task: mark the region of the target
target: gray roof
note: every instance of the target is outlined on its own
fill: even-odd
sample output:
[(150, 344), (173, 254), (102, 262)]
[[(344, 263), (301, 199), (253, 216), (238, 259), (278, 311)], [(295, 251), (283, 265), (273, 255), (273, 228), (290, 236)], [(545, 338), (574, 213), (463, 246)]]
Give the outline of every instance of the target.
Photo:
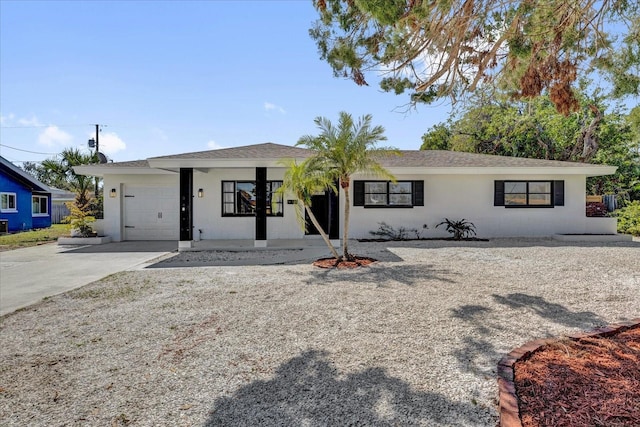
[(294, 158), (305, 158), (311, 155), (311, 151), (307, 149), (271, 143), (264, 143), (260, 144), (204, 151), (165, 156), (154, 157), (150, 160), (165, 159), (198, 159), (202, 160), (211, 159), (271, 159)]
[[(441, 150), (402, 150), (398, 156), (392, 155), (383, 157), (380, 161), (383, 166), (389, 168), (548, 168), (568, 168), (575, 169), (596, 167), (601, 168), (606, 165), (596, 165), (585, 163), (513, 157)], [(246, 160), (277, 160), (287, 158), (305, 158), (312, 155), (313, 151), (308, 149), (271, 143), (253, 145), (156, 157), (148, 159), (153, 162), (157, 160), (202, 160), (200, 161), (233, 159)], [(91, 165), (91, 167), (106, 170), (113, 169), (140, 168), (151, 169), (148, 160), (129, 161)]]
[(583, 163), (513, 157), (484, 154), (438, 150), (408, 150), (406, 151), (400, 151), (401, 155), (385, 157), (380, 161), (383, 166), (388, 167), (436, 167), (440, 168), (453, 167), (513, 167), (517, 168), (522, 167), (582, 167), (591, 165)]
[(133, 161), (113, 162), (100, 164), (95, 166), (103, 167), (107, 168), (111, 167), (134, 168), (148, 168), (149, 164), (147, 160), (135, 160)]

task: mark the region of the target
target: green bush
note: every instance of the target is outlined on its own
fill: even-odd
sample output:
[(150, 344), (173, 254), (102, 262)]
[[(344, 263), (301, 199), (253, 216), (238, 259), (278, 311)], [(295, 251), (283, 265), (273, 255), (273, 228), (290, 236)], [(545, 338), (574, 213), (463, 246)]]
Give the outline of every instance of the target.
[(442, 225), (446, 225), (446, 231), (452, 234), (454, 240), (458, 240), (470, 238), (476, 235), (476, 229), (474, 224), (470, 222), (465, 219), (457, 220), (451, 220), (445, 217), (445, 220), (435, 226), (437, 228)]
[(635, 236), (640, 236), (640, 201), (634, 201), (629, 203), (623, 208), (616, 210), (613, 214), (618, 218), (617, 231), (620, 233), (631, 234)]

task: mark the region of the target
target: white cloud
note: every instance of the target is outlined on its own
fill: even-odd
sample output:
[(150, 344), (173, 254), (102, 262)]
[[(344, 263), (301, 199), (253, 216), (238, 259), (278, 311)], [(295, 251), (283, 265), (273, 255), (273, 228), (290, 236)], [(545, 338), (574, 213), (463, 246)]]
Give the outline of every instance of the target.
[(38, 139), (38, 143), (45, 146), (49, 147), (62, 146), (67, 146), (72, 140), (72, 136), (66, 132), (62, 131), (58, 127), (54, 125), (50, 125), (43, 131), (39, 134)]
[(270, 102), (264, 102), (264, 107), (265, 111), (269, 112), (272, 111), (277, 111), (281, 113), (281, 114), (285, 114), (286, 112), (283, 108), (277, 105)]
[(0, 115), (0, 125), (7, 125), (11, 123), (12, 123), (15, 118), (15, 114), (11, 113), (7, 116)]
[(37, 117), (33, 115), (29, 118), (18, 118), (14, 113), (10, 113), (10, 114), (6, 116), (0, 115), (0, 122), (3, 126), (14, 127), (43, 127), (44, 125), (39, 121)]
[(225, 146), (223, 146), (219, 144), (215, 141), (214, 140), (210, 140), (207, 144), (207, 146), (211, 149), (216, 150), (214, 149), (219, 149), (228, 148)]
[[(112, 155), (118, 152), (126, 149), (126, 143), (115, 133), (100, 133), (99, 140), (99, 151), (103, 153), (108, 155)], [(90, 136), (94, 138), (94, 136)]]
[(32, 118), (22, 118), (17, 121), (17, 123), (21, 126), (32, 126), (37, 127), (42, 125), (39, 121), (35, 116), (30, 117)]

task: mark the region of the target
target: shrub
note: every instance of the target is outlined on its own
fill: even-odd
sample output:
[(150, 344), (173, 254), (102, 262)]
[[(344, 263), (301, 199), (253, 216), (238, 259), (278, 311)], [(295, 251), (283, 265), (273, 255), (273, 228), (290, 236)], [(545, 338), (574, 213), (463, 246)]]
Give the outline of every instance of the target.
[(95, 222), (95, 218), (87, 213), (86, 211), (81, 209), (73, 202), (68, 202), (64, 204), (70, 209), (70, 215), (63, 218), (63, 222), (70, 224), (72, 230), (76, 230), (83, 237), (89, 237), (93, 232), (92, 228), (91, 223)]
[(446, 231), (453, 235), (452, 238), (455, 240), (460, 240), (464, 238), (468, 238), (476, 235), (476, 229), (474, 224), (464, 219), (456, 221), (445, 218), (444, 221), (436, 225), (436, 229), (437, 228), (442, 225), (446, 225)]
[(410, 232), (414, 237), (416, 239), (420, 239), (421, 233), (416, 229), (408, 229), (404, 227), (401, 227), (396, 230), (391, 226), (384, 222), (380, 222), (378, 231), (370, 231), (369, 233), (380, 238), (391, 240), (405, 240), (409, 239)]
[(640, 236), (640, 201), (636, 200), (627, 204), (624, 208), (618, 209), (613, 214), (618, 218), (617, 231), (621, 233), (631, 234), (635, 236)]

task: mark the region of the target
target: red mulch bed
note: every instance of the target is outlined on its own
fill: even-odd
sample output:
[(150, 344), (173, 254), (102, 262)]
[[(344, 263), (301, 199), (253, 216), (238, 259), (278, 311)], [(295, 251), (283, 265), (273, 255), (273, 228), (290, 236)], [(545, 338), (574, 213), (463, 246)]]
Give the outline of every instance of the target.
[(566, 339), (545, 346), (535, 352), (527, 359), (516, 362), (514, 366), (514, 381), (519, 403), (520, 416), (523, 427), (551, 426), (556, 427), (593, 427), (597, 426), (618, 427), (640, 427), (640, 326), (606, 337), (594, 337), (582, 338), (576, 341)]
[(336, 268), (340, 269), (355, 268), (366, 266), (378, 260), (366, 257), (353, 256), (348, 260), (344, 259), (339, 261), (335, 258), (325, 258), (316, 260), (312, 265), (322, 268)]

